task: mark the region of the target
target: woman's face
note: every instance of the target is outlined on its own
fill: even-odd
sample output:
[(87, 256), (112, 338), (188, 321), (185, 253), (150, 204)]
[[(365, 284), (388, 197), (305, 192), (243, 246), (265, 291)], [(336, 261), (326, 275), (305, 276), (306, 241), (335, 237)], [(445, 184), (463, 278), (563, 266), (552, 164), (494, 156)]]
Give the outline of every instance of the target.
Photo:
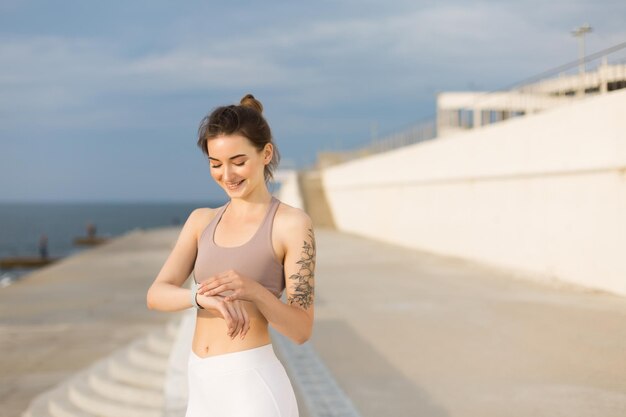
[(231, 197), (242, 197), (248, 194), (258, 186), (264, 184), (264, 166), (271, 161), (271, 144), (266, 144), (265, 149), (260, 153), (246, 137), (236, 134), (234, 135), (220, 136), (207, 140), (207, 147), (209, 158), (211, 176), (226, 192)]

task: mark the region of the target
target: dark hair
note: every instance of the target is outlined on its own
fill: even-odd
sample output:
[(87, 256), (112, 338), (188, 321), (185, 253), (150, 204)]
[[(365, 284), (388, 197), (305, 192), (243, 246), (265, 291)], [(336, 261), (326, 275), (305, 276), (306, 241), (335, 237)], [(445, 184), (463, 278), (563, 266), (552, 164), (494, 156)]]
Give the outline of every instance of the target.
[(264, 175), (266, 183), (273, 178), (273, 172), (281, 159), (277, 148), (273, 142), (270, 127), (262, 114), (263, 106), (252, 94), (247, 94), (241, 100), (239, 105), (218, 106), (208, 115), (203, 118), (198, 129), (198, 140), (197, 144), (203, 152), (208, 157), (207, 141), (211, 139), (223, 135), (239, 134), (247, 138), (260, 153), (268, 142), (273, 144), (273, 156), (271, 162), (264, 167)]

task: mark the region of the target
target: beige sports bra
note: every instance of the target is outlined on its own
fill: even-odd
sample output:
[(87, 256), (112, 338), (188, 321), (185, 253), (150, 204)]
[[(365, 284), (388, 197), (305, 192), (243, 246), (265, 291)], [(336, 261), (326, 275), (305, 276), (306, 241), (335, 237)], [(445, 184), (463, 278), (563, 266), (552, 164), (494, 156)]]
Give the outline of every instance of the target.
[(194, 278), (196, 282), (200, 283), (219, 273), (232, 269), (245, 276), (257, 281), (280, 299), (285, 286), (284, 266), (277, 260), (273, 249), (271, 236), (273, 221), (280, 202), (276, 197), (272, 196), (269, 208), (259, 228), (250, 240), (242, 245), (234, 247), (222, 247), (215, 244), (214, 237), (216, 227), (231, 201), (220, 207), (216, 215), (203, 231), (198, 244), (198, 251), (194, 266)]

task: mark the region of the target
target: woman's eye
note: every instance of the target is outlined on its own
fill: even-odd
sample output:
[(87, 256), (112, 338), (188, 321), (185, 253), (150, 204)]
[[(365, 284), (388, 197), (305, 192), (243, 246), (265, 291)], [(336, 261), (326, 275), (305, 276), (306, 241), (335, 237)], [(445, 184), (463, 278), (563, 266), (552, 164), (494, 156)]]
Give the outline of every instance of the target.
[[(238, 166), (242, 166), (244, 165), (246, 161), (239, 163), (234, 163), (234, 165)], [(212, 168), (217, 168), (221, 167), (221, 163), (220, 165), (211, 165)]]

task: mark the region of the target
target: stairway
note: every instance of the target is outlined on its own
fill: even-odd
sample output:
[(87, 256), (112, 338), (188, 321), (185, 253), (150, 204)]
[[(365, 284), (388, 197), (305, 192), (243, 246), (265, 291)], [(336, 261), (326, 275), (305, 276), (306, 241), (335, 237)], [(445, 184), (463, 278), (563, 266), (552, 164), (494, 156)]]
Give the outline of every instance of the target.
[(76, 374), (52, 389), (41, 394), (32, 401), (21, 417), (164, 417), (164, 386), (169, 357), (179, 326), (180, 320), (171, 320), (166, 326), (134, 341)]
[(315, 227), (320, 227), (336, 229), (332, 213), (324, 189), (322, 181), (321, 174), (318, 169), (301, 171), (298, 174), (298, 183), (304, 208), (311, 218)]

